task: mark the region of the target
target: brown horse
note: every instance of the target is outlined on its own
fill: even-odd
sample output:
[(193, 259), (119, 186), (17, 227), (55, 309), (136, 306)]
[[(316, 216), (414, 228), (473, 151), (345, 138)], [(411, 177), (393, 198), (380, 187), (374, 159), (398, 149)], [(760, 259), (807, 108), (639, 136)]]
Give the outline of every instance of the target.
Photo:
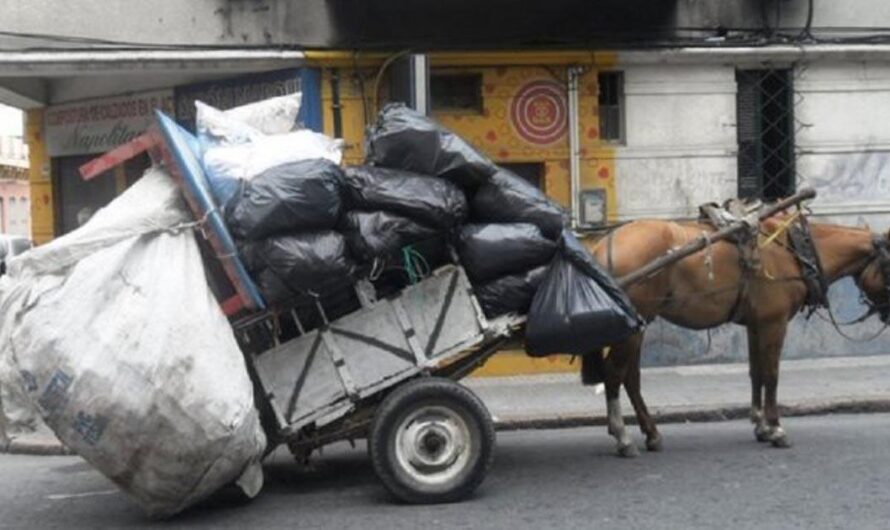
[[(780, 425), (777, 395), (780, 356), (789, 320), (803, 307), (808, 293), (801, 266), (790, 248), (783, 215), (761, 223), (759, 267), (747, 274), (744, 282), (739, 248), (732, 242), (720, 242), (663, 269), (654, 275), (627, 288), (627, 293), (641, 315), (648, 321), (658, 316), (682, 327), (701, 330), (733, 321), (747, 327), (752, 395), (751, 416), (758, 441), (770, 441), (775, 447), (789, 447), (788, 436)], [(890, 267), (881, 267), (877, 258), (886, 247), (887, 238), (877, 238), (867, 229), (812, 223), (812, 238), (821, 261), (825, 279), (829, 283), (853, 275), (873, 306), (881, 307), (882, 318), (886, 318), (888, 300), (884, 275)], [(619, 278), (715, 229), (706, 223), (644, 220), (624, 225), (600, 241), (587, 243), (599, 262)], [(602, 364), (601, 372), (606, 388), (609, 433), (616, 438), (619, 455), (635, 456), (638, 452), (624, 425), (619, 402), (619, 388), (623, 383), (650, 451), (661, 450), (661, 437), (640, 393), (640, 359), (643, 336), (643, 331), (624, 343), (612, 347)], [(779, 232), (771, 241), (764, 236)]]

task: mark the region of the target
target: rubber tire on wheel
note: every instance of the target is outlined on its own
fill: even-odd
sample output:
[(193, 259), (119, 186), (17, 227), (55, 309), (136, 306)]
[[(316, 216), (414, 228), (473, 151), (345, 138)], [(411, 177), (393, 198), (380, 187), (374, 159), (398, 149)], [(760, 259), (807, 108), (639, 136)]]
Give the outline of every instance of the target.
[[(459, 501), (470, 495), (482, 482), (493, 460), (496, 434), (490, 414), (479, 398), (468, 389), (448, 379), (440, 378), (423, 378), (409, 382), (392, 392), (382, 403), (377, 410), (368, 440), (368, 449), (374, 470), (387, 489), (396, 497), (405, 502), (416, 504), (433, 504)], [(440, 483), (423, 482), (412, 475), (412, 467), (397, 455), (400, 440), (405, 442), (407, 434), (399, 433), (410, 418), (426, 411), (440, 411), (453, 416), (464, 429), (461, 434), (467, 437), (465, 451), (461, 451), (457, 460), (462, 462), (458, 470), (452, 469), (449, 464), (446, 474), (455, 473)], [(428, 425), (442, 425), (433, 421)], [(415, 475), (424, 471), (415, 471)]]

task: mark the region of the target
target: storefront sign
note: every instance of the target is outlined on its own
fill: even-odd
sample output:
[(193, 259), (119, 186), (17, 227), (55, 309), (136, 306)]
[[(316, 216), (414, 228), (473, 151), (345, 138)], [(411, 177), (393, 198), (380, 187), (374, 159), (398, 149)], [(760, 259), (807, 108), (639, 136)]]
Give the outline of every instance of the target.
[(117, 97), (112, 97), (71, 104), (49, 107), (45, 114), (45, 129), (48, 153), (52, 157), (105, 152), (125, 143), (142, 134), (154, 123), (154, 109), (160, 109), (171, 114), (173, 109), (173, 90), (161, 90)]
[(291, 69), (247, 74), (234, 78), (175, 87), (176, 120), (183, 126), (193, 131), (196, 111), (195, 101), (198, 100), (217, 108), (224, 110), (265, 99), (299, 92), (303, 92), (302, 108), (299, 119), (308, 127), (315, 129), (320, 128), (319, 74), (317, 70), (309, 68)]
[(548, 145), (558, 140), (566, 133), (568, 118), (566, 95), (564, 86), (554, 81), (546, 80), (535, 80), (524, 85), (518, 90), (511, 103), (510, 120), (517, 133), (524, 139), (530, 143), (538, 145)]

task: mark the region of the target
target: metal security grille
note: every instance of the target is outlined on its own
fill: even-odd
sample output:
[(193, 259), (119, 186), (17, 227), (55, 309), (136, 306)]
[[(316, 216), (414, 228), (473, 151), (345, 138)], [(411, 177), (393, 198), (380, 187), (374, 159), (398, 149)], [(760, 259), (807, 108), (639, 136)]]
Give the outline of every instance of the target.
[(791, 195), (795, 190), (794, 119), (792, 69), (758, 69), (754, 70), (737, 70), (736, 75), (737, 84), (738, 184), (738, 196), (742, 198), (758, 198), (770, 200)]
[(600, 140), (607, 142), (619, 143), (624, 140), (623, 105), (623, 91), (624, 83), (623, 72), (614, 71), (598, 72), (598, 80), (599, 92), (598, 97)]

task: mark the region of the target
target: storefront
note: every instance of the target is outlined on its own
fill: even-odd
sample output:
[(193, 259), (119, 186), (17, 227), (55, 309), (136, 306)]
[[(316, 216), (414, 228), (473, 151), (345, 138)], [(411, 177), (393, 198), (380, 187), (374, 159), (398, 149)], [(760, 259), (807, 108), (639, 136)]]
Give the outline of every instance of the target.
[(95, 156), (129, 141), (145, 132), (152, 125), (154, 109), (159, 108), (169, 112), (173, 111), (173, 91), (168, 89), (49, 107), (44, 114), (44, 124), (46, 151), (48, 156), (54, 208), (54, 231), (57, 236), (68, 233), (84, 223), (95, 211), (104, 206), (136, 180), (151, 163), (146, 154), (135, 158), (123, 165), (86, 182), (81, 178), (77, 168)]

